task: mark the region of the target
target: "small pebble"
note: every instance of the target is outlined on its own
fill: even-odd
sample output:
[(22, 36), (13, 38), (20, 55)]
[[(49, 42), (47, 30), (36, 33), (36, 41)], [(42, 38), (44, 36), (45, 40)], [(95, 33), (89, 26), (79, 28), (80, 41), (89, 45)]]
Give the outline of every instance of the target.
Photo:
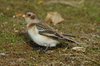
[(3, 53), (0, 53), (1, 56), (5, 56), (7, 54)]
[(86, 50), (86, 48), (82, 47), (73, 47), (72, 50), (76, 51), (85, 52)]

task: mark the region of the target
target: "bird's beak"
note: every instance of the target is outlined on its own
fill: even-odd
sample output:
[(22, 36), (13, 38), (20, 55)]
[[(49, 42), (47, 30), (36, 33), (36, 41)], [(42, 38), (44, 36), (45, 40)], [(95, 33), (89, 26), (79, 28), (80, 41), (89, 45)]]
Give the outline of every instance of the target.
[(21, 16), (24, 18), (27, 16), (25, 14)]

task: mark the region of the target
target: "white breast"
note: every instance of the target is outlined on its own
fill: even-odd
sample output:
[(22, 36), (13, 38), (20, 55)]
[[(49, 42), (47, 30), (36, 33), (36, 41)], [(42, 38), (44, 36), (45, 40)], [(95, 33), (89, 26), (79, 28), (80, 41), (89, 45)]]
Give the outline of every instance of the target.
[(38, 44), (39, 45), (44, 46), (48, 47), (46, 46), (51, 47), (55, 47), (56, 45), (56, 44), (60, 43), (56, 40), (54, 40), (48, 37), (40, 35), (40, 33), (39, 35), (36, 28), (34, 29), (32, 29), (28, 30), (28, 33), (34, 42)]

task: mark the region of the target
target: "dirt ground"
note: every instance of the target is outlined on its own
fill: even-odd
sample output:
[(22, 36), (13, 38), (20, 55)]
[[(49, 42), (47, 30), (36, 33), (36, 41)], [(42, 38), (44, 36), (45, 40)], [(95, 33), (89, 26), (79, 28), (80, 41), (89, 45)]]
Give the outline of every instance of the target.
[[(84, 6), (78, 8), (69, 6), (62, 4), (50, 4), (48, 5), (38, 4), (38, 0), (0, 0), (0, 66), (100, 66), (100, 0), (85, 0), (84, 5)], [(45, 48), (44, 47), (38, 46), (33, 42), (29, 40), (28, 36), (25, 34), (21, 34), (21, 31), (26, 29), (26, 25), (23, 18), (19, 15), (22, 14), (23, 14), (28, 11), (31, 11), (36, 13), (39, 18), (43, 20), (46, 16), (48, 12), (52, 11), (56, 11), (60, 13), (65, 20), (64, 22), (53, 27), (64, 33), (69, 34), (76, 36), (75, 40), (79, 41), (81, 43), (78, 45), (70, 43), (64, 44), (63, 42), (61, 46), (58, 46), (54, 48), (50, 48), (46, 53), (42, 53), (41, 50)], [(75, 51), (71, 48), (76, 46), (79, 47), (84, 47), (85, 49), (85, 51), (84, 52), (80, 51)]]

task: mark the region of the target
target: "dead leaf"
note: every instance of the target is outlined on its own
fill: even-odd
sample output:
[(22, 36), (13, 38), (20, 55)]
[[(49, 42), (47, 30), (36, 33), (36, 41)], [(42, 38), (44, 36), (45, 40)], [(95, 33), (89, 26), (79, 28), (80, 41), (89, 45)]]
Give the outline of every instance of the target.
[(20, 17), (24, 16), (23, 15), (23, 13), (15, 13), (17, 14), (13, 15), (13, 18)]
[(64, 21), (64, 20), (61, 15), (57, 12), (48, 12), (46, 17), (45, 20), (46, 22), (50, 22), (54, 24), (52, 25), (55, 25)]
[(19, 17), (23, 15), (22, 13), (18, 13), (17, 12), (16, 17)]

